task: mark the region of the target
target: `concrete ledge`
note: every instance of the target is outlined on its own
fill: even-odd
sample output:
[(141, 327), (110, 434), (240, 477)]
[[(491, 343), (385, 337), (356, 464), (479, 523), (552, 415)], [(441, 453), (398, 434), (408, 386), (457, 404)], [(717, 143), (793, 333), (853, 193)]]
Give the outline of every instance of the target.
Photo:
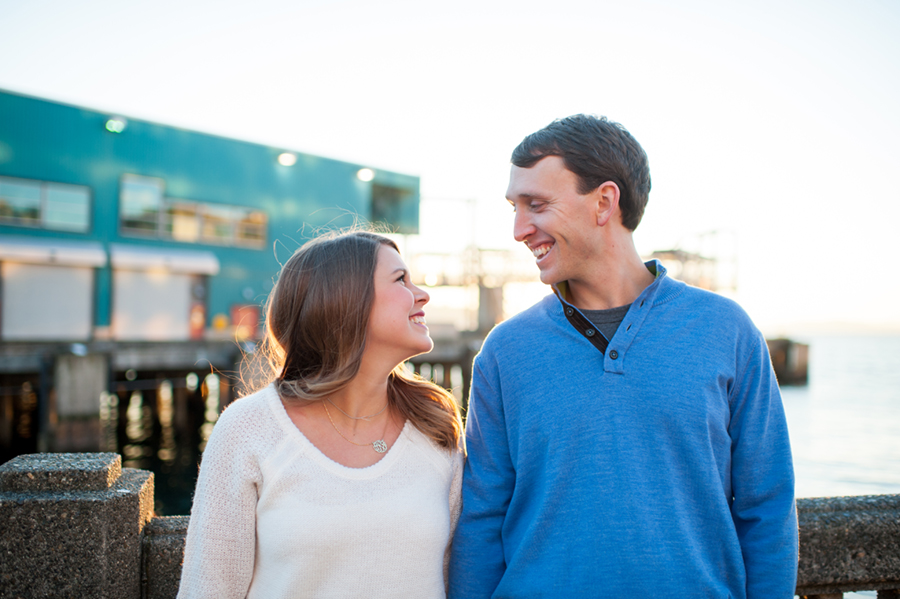
[(797, 501), (800, 530), (800, 553), (797, 594), (802, 595), (816, 595), (865, 590), (879, 590), (900, 589), (900, 495), (801, 499)]
[(122, 472), (120, 455), (113, 453), (78, 453), (61, 455), (70, 456), (63, 460), (59, 458), (60, 454), (28, 454), (19, 456), (0, 466), (0, 491), (18, 491), (35, 493), (72, 490), (79, 491), (107, 490), (120, 476)]
[[(153, 474), (142, 470), (125, 469), (109, 484), (105, 483), (121, 462), (116, 454), (39, 454), (15, 463), (17, 459), (5, 464), (0, 489), (0, 597), (24, 597), (140, 599), (141, 536), (144, 526), (150, 519), (153, 507)], [(25, 461), (38, 464), (38, 473), (33, 478), (16, 476)], [(71, 480), (88, 481), (88, 486), (104, 486), (104, 489), (72, 490)]]
[[(11, 597), (150, 599), (174, 599), (179, 585), (189, 516), (151, 518), (153, 509), (153, 474), (142, 470), (122, 469), (119, 455), (107, 454), (37, 454), (22, 456), (0, 466), (0, 598)], [(900, 596), (900, 495), (873, 496), (806, 499), (797, 500), (800, 529), (800, 553), (797, 593), (802, 596), (839, 597), (842, 592), (877, 589), (879, 598)]]
[(144, 529), (142, 548), (143, 576), (142, 582), (144, 599), (172, 599), (176, 597), (180, 580), (189, 516), (155, 517)]

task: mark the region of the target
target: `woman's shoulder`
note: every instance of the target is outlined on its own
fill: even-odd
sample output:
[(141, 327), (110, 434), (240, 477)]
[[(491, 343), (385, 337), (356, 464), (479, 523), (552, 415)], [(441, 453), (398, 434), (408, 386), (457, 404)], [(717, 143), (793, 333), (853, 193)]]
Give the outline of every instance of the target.
[(247, 395), (240, 397), (227, 406), (223, 414), (231, 412), (235, 417), (241, 415), (251, 415), (268, 409), (268, 405), (273, 399), (277, 399), (277, 393), (274, 388), (274, 384), (270, 384)]
[(442, 470), (452, 471), (458, 463), (461, 464), (463, 459), (463, 452), (461, 447), (446, 448), (439, 444), (433, 439), (421, 431), (411, 422), (407, 422), (405, 428), (409, 437), (410, 444), (417, 449), (434, 463), (436, 467)]
[(279, 428), (274, 410), (280, 400), (274, 386), (270, 385), (264, 388), (234, 401), (220, 414), (213, 430), (213, 434), (220, 437), (225, 436), (232, 438), (237, 437), (257, 437), (258, 434), (266, 431), (270, 434)]

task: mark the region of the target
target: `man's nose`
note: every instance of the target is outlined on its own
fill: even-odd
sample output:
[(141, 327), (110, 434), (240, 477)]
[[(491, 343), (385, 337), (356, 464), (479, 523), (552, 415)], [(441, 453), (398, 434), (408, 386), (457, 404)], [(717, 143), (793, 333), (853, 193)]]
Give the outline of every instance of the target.
[(522, 242), (535, 232), (535, 228), (527, 211), (523, 210), (517, 210), (515, 214), (514, 223), (514, 239), (519, 242)]

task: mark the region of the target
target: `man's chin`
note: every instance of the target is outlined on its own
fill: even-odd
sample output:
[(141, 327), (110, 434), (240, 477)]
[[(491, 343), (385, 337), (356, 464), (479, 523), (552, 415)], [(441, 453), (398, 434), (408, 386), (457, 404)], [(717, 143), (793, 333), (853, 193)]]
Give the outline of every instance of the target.
[(556, 276), (552, 270), (549, 269), (545, 270), (541, 270), (539, 275), (541, 282), (547, 285), (555, 285), (561, 282), (558, 276)]

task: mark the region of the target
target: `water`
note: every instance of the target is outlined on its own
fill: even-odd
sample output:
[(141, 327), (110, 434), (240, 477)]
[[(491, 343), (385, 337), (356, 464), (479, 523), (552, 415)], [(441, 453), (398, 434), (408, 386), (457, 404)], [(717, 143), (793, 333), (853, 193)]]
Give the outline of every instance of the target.
[[(841, 335), (796, 339), (810, 344), (809, 385), (802, 387), (783, 387), (782, 393), (791, 439), (795, 468), (797, 497), (886, 494), (900, 493), (900, 442), (896, 433), (900, 428), (900, 336), (851, 336)], [(845, 593), (845, 598), (875, 598), (876, 592)]]
[(157, 515), (180, 515), (189, 514), (201, 454), (222, 408), (230, 400), (230, 386), (227, 379), (216, 374), (178, 371), (141, 373), (130, 370), (124, 373), (118, 373), (114, 393), (105, 394), (101, 399), (101, 414), (102, 446), (104, 450), (122, 453), (123, 467), (138, 468), (152, 471), (155, 476), (155, 511)]
[(795, 468), (797, 497), (806, 497), (900, 493), (900, 442), (897, 434), (900, 429), (900, 336), (821, 336), (801, 340), (810, 344), (809, 386), (803, 387), (784, 387), (782, 393), (790, 432)]

